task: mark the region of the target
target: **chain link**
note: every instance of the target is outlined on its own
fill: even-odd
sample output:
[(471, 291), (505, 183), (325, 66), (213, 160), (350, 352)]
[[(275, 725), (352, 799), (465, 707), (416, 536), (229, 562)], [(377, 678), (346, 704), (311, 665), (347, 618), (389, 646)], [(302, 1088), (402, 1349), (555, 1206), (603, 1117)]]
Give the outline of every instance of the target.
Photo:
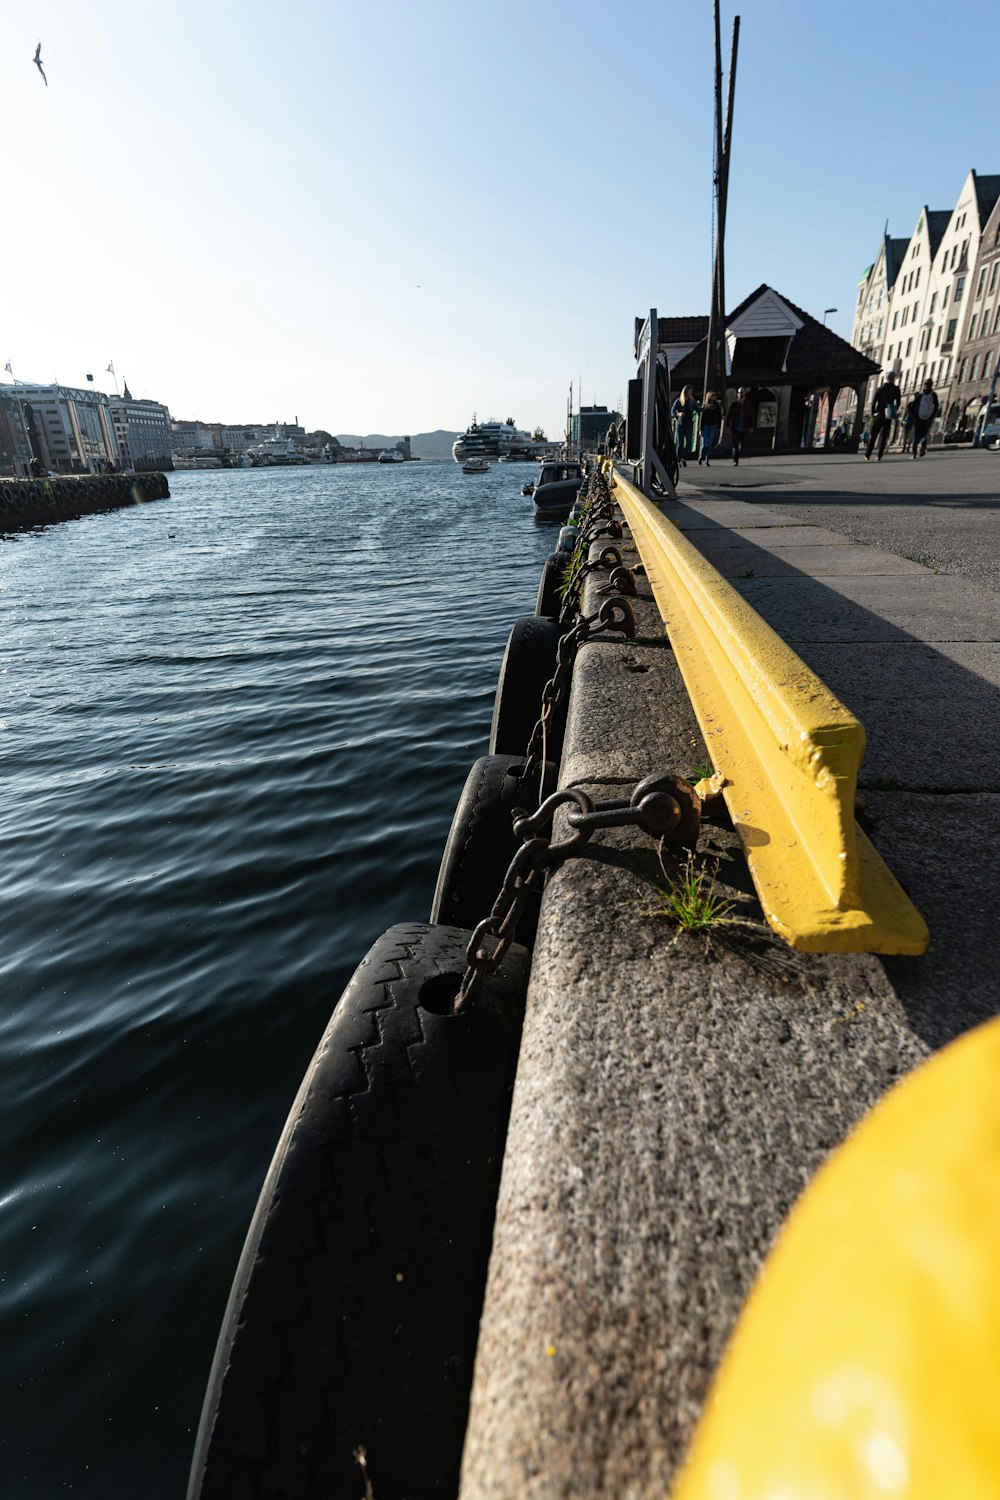
[[(629, 798), (611, 799), (598, 803), (578, 787), (559, 790), (546, 797), (534, 814), (516, 808), (513, 817), (514, 834), (523, 841), (507, 869), (503, 884), (488, 916), (474, 928), (466, 952), (467, 966), (454, 1004), (455, 1015), (465, 1009), (482, 977), (497, 971), (514, 939), (517, 923), (531, 894), (541, 891), (547, 872), (582, 850), (597, 829), (636, 826), (663, 845), (694, 850), (700, 827), (700, 797), (683, 778), (660, 774), (640, 780)], [(559, 807), (574, 804), (567, 817), (571, 833), (557, 843), (545, 836)]]

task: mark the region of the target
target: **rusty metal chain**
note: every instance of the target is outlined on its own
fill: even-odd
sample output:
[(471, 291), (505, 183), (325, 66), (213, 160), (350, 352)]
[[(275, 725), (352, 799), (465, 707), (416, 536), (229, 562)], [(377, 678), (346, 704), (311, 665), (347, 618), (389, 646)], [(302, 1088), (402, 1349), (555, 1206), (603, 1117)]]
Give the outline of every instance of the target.
[(559, 638), (555, 671), (543, 688), (540, 715), (532, 730), (526, 750), (525, 778), (540, 775), (540, 768), (546, 757), (546, 741), (549, 723), (567, 695), (575, 656), (580, 645), (610, 631), (621, 631), (628, 640), (635, 640), (635, 619), (630, 599), (623, 595), (613, 595), (603, 600), (598, 611), (590, 616), (579, 616), (575, 624)]
[[(551, 793), (533, 815), (519, 809), (514, 812), (514, 832), (523, 842), (509, 865), (502, 886), (490, 912), (473, 930), (466, 952), (466, 966), (454, 1005), (455, 1015), (466, 1009), (482, 977), (497, 971), (515, 937), (517, 924), (531, 893), (540, 892), (548, 872), (582, 850), (597, 829), (637, 826), (663, 846), (694, 849), (700, 828), (700, 798), (683, 778), (660, 774), (640, 780), (629, 797), (596, 802), (580, 788), (568, 788)], [(557, 843), (551, 841), (551, 825), (560, 806), (574, 804), (566, 819), (572, 832)]]

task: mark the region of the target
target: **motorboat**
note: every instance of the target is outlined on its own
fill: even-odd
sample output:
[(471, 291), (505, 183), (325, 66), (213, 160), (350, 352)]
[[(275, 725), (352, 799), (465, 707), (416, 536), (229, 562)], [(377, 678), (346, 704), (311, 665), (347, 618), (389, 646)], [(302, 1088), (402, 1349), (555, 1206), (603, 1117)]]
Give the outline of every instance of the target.
[(491, 466), (485, 457), (475, 457), (467, 460), (462, 464), (463, 473), (469, 474), (486, 473), (490, 471)]
[(405, 457), (397, 448), (383, 450), (379, 453), (377, 461), (381, 464), (405, 463)]
[(563, 462), (543, 463), (532, 495), (535, 517), (539, 519), (561, 520), (566, 517), (575, 501), (584, 478), (583, 468), (578, 462)]

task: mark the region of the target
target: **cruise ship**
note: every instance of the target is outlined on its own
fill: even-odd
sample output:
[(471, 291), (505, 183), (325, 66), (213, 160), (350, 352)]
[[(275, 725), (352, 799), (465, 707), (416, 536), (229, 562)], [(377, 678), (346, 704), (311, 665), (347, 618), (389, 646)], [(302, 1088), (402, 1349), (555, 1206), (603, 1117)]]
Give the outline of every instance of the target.
[(470, 427), (454, 441), (452, 451), (454, 460), (459, 463), (478, 457), (492, 458), (521, 457), (529, 461), (553, 456), (561, 450), (561, 443), (550, 443), (539, 428), (533, 434), (517, 429), (513, 417), (502, 422), (491, 420), (480, 424), (474, 415)]

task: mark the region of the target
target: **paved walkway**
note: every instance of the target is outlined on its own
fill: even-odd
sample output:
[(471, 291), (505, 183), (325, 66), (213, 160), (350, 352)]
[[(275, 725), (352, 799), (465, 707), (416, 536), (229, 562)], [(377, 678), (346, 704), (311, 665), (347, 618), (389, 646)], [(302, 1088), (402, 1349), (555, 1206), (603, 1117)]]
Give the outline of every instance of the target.
[[(1000, 829), (1000, 643), (996, 594), (983, 584), (848, 535), (808, 482), (777, 465), (779, 477), (712, 494), (703, 475), (667, 512), (866, 725), (869, 740), (861, 781), (868, 833), (929, 923), (932, 947), (923, 958), (825, 957), (792, 954), (764, 929), (735, 839), (724, 815), (706, 822), (701, 848), (748, 925), (705, 938), (677, 936), (650, 912), (650, 887), (661, 879), (651, 847), (627, 831), (608, 832), (551, 879), (545, 894), (508, 1141), (463, 1472), (462, 1500), (534, 1497), (662, 1499), (676, 1471), (727, 1336), (771, 1242), (803, 1186), (866, 1109), (919, 1059), (998, 1010), (995, 850)], [(691, 770), (705, 759), (701, 739), (651, 600), (640, 601), (637, 643), (594, 642), (579, 653), (562, 776), (608, 796), (654, 769)], [(922, 503), (900, 491), (896, 510)], [(889, 461), (873, 468), (888, 487)]]

